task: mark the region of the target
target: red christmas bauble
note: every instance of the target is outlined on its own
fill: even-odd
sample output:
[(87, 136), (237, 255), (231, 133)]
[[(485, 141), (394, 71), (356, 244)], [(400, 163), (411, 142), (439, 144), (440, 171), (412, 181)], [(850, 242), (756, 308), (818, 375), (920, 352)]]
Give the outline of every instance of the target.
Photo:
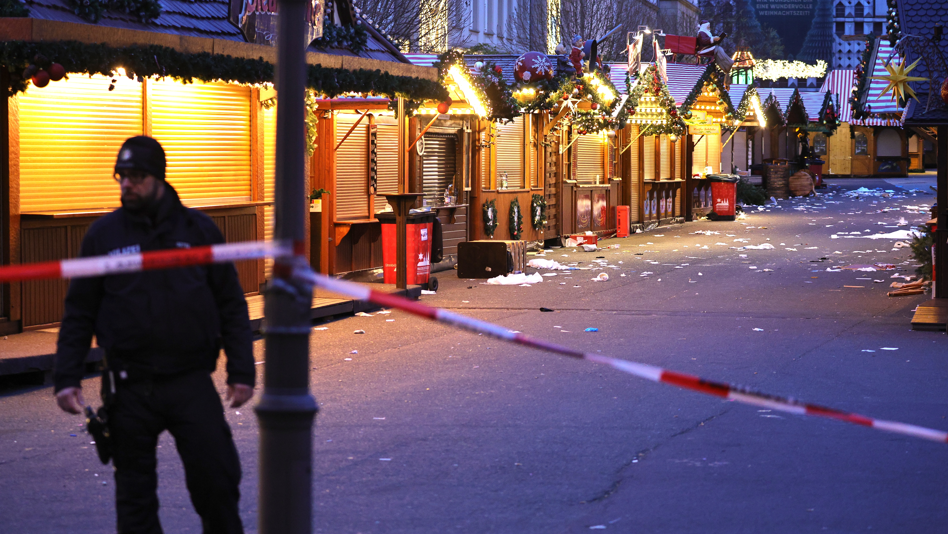
[(628, 111), (629, 116), (634, 116), (636, 112), (636, 110), (635, 108), (633, 108)]
[(52, 63), (48, 69), (49, 76), (52, 81), (58, 81), (64, 78), (66, 71), (64, 67), (60, 64), (56, 63)]
[(599, 104), (595, 102), (594, 102), (592, 103), (591, 104), (591, 109), (595, 110), (599, 108)]
[(947, 105), (948, 103), (948, 78), (946, 78), (943, 82), (941, 86), (941, 96), (943, 100)]
[(451, 105), (447, 102), (442, 102), (438, 104), (437, 109), (439, 114), (447, 114)]
[(33, 85), (37, 87), (42, 88), (48, 85), (50, 81), (50, 74), (43, 70), (39, 70), (31, 79)]
[(494, 69), (494, 71), (498, 74), (502, 74), (502, 68), (499, 66), (495, 66)]
[(564, 101), (569, 100), (570, 96), (568, 93), (564, 93), (562, 98)]
[(445, 101), (449, 106), (453, 104), (453, 99), (449, 96), (448, 96)]
[(517, 81), (527, 83), (532, 83), (544, 79), (552, 79), (553, 75), (553, 67), (547, 56), (539, 52), (527, 52), (520, 56), (517, 60), (514, 67), (514, 76)]
[(677, 110), (672, 109), (669, 113), (672, 117), (677, 117), (678, 113)]

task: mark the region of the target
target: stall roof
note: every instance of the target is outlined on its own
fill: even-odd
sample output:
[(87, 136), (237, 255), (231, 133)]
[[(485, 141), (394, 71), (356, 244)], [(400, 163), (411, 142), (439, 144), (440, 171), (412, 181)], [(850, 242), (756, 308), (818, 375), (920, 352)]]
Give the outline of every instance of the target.
[[(898, 106), (897, 102), (893, 101), (891, 92), (883, 96), (882, 93), (888, 84), (883, 80), (870, 78), (868, 92), (865, 103), (866, 111), (874, 113), (902, 113), (905, 109)], [(889, 44), (887, 39), (877, 38), (875, 50), (872, 57), (875, 59), (872, 70), (869, 76), (884, 76), (888, 74), (885, 65), (890, 60), (900, 60), (899, 56), (893, 53), (893, 49)]]
[(668, 77), (668, 89), (671, 96), (675, 98), (676, 105), (681, 106), (695, 87), (699, 80), (708, 68), (708, 65), (678, 64), (670, 63), (666, 65)]
[(819, 113), (821, 110), (825, 101), (827, 94), (825, 91), (801, 91), (800, 94), (804, 106), (807, 111), (810, 122), (818, 122), (820, 119)]
[(746, 92), (750, 84), (731, 84), (728, 91), (731, 103), (734, 108), (738, 108), (740, 104), (743, 100)]
[[(924, 82), (917, 82), (912, 84), (921, 104), (912, 99), (909, 100), (902, 120), (905, 125), (919, 126), (948, 124), (948, 109), (938, 99), (939, 86), (945, 73), (930, 73), (923, 60), (914, 71), (912, 75), (937, 79)], [(943, 27), (948, 26), (948, 12), (942, 3), (925, 0), (900, 0), (897, 5), (900, 27), (903, 35), (913, 35), (928, 38), (932, 37), (935, 26), (939, 24)], [(945, 59), (948, 59), (948, 39), (942, 37), (939, 42), (935, 45)], [(938, 103), (926, 112), (925, 108), (928, 101), (929, 92), (933, 92), (933, 101)], [(909, 55), (908, 61), (913, 62), (919, 58)]]
[[(141, 23), (135, 16), (111, 10), (105, 10), (96, 26), (140, 30), (181, 35), (209, 37), (241, 41), (245, 41), (240, 29), (228, 21), (229, 0), (161, 0), (162, 12), (156, 19), (149, 23)], [(30, 11), (30, 18), (45, 20), (90, 24), (89, 22), (75, 14), (72, 0), (34, 0), (27, 5)]]
[(833, 96), (835, 105), (837, 96), (838, 96), (839, 108), (837, 112), (840, 121), (862, 126), (897, 126), (899, 121), (891, 119), (872, 118), (864, 120), (856, 120), (852, 118), (852, 111), (850, 101), (852, 90), (855, 84), (855, 74), (854, 70), (848, 69), (838, 69), (829, 72), (820, 90), (830, 92)]

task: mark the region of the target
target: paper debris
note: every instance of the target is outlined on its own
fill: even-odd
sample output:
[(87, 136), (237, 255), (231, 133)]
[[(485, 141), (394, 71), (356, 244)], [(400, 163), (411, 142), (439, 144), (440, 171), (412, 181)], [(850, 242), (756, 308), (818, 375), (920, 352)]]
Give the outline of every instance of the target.
[(508, 275), (503, 275), (488, 279), (485, 283), (488, 285), (515, 285), (539, 283), (543, 281), (543, 277), (538, 273), (534, 273), (529, 275), (522, 273), (512, 273)]
[(591, 280), (597, 282), (602, 282), (610, 280), (608, 274), (603, 272), (604, 273), (598, 273), (600, 274), (596, 277)]

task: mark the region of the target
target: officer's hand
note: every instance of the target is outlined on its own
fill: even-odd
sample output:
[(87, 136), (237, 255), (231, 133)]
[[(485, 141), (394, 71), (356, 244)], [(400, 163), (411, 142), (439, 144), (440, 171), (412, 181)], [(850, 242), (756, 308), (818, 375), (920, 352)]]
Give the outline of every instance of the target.
[(252, 398), (254, 392), (251, 386), (244, 384), (229, 384), (226, 392), (225, 400), (232, 401), (229, 407), (238, 408)]
[(73, 414), (80, 414), (85, 404), (81, 388), (73, 387), (68, 387), (63, 389), (56, 394), (56, 400), (59, 407), (65, 412)]

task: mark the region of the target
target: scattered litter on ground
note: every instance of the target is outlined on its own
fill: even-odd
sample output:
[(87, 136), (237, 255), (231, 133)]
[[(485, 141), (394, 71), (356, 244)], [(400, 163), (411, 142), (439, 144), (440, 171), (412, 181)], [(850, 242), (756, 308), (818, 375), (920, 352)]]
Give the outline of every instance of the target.
[(538, 309), (541, 312), (554, 312), (554, 310), (549, 308), (542, 307)]
[(508, 275), (503, 275), (488, 279), (484, 284), (491, 285), (518, 285), (539, 283), (543, 281), (543, 277), (538, 273), (534, 273), (529, 275), (522, 273), (512, 273)]
[(558, 262), (554, 260), (538, 259), (531, 259), (526, 266), (537, 269), (560, 270), (568, 270), (575, 269), (568, 266), (563, 265)]
[(598, 332), (598, 328), (590, 327), (583, 330), (586, 332)]
[(357, 334), (365, 334), (365, 331), (360, 329), (361, 330), (356, 330), (352, 333)]
[(375, 315), (364, 312), (359, 312), (355, 314), (355, 316), (362, 317), (372, 317)]
[(595, 278), (591, 279), (592, 281), (597, 282), (601, 282), (608, 281), (609, 277), (607, 273), (599, 273)]
[(421, 293), (423, 295), (435, 295), (437, 294), (436, 291), (422, 290)]

